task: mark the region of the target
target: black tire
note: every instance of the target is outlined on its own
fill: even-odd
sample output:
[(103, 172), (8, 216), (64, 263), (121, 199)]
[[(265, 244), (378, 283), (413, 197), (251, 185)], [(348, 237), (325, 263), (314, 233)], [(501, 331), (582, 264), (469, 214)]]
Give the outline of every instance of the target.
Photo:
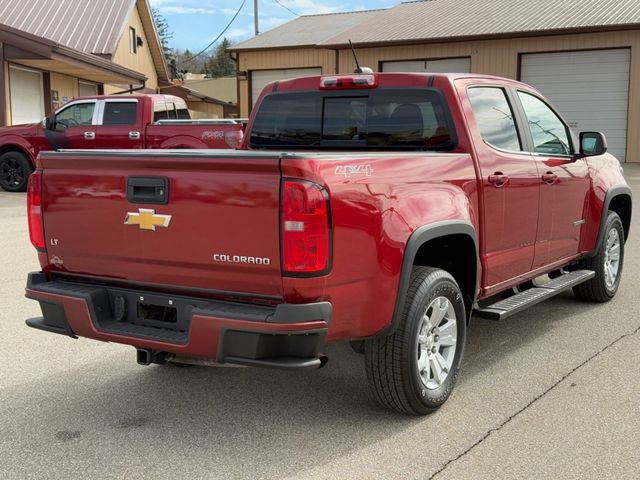
[(11, 192), (21, 192), (26, 191), (28, 178), (33, 171), (31, 161), (23, 153), (15, 151), (10, 151), (0, 156), (0, 187), (6, 191)]
[[(624, 231), (621, 220), (617, 213), (609, 211), (604, 227), (604, 235), (602, 243), (599, 247), (596, 255), (590, 258), (582, 260), (579, 264), (579, 268), (595, 271), (595, 277), (588, 281), (573, 287), (573, 290), (576, 297), (582, 300), (601, 303), (609, 301), (615, 296), (618, 289), (622, 273), (624, 260)], [(616, 277), (614, 283), (608, 284), (605, 272), (605, 264), (607, 260), (607, 244), (609, 236), (613, 230), (617, 232), (619, 248), (619, 263)]]
[(358, 354), (364, 354), (364, 348), (365, 350), (364, 343), (366, 343), (362, 340), (353, 340), (355, 341), (350, 341), (349, 343), (353, 351)]
[[(438, 409), (449, 397), (454, 387), (462, 362), (466, 337), (467, 322), (462, 294), (454, 278), (446, 271), (429, 267), (414, 267), (412, 273), (406, 301), (400, 322), (394, 334), (382, 338), (367, 340), (365, 344), (365, 365), (369, 385), (374, 397), (381, 406), (409, 415), (425, 415)], [(449, 301), (455, 316), (457, 337), (453, 354), (453, 361), (440, 386), (428, 388), (424, 382), (419, 371), (419, 350), (418, 337), (424, 316), (432, 302), (442, 301), (441, 296)], [(433, 335), (434, 340), (438, 340), (438, 335)]]

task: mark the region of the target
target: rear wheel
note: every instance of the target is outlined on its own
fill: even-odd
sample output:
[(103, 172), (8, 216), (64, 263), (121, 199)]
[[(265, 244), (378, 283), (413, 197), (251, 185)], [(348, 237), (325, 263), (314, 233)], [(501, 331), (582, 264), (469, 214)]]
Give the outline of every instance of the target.
[(28, 178), (33, 170), (30, 160), (21, 152), (11, 151), (0, 156), (0, 187), (5, 190), (11, 192), (17, 192), (26, 191)]
[(607, 302), (614, 297), (618, 289), (622, 272), (624, 256), (624, 231), (619, 215), (614, 212), (609, 212), (605, 224), (605, 231), (604, 240), (595, 256), (581, 261), (579, 265), (582, 268), (595, 271), (595, 277), (588, 281), (573, 287), (573, 291), (577, 297), (583, 300), (595, 302)]
[(385, 407), (410, 415), (424, 415), (437, 409), (447, 400), (453, 389), (461, 366), (466, 336), (466, 316), (461, 292), (454, 278), (444, 270), (428, 267), (414, 267), (403, 313), (395, 333), (387, 337), (365, 341), (365, 364), (370, 388), (376, 400)]

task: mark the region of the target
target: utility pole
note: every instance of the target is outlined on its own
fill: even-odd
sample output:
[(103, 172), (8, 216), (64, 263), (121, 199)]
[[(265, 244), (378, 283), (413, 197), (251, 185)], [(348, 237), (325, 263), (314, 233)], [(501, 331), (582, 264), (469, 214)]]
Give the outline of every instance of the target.
[(255, 36), (259, 35), (259, 23), (258, 4), (258, 0), (254, 0), (254, 24)]

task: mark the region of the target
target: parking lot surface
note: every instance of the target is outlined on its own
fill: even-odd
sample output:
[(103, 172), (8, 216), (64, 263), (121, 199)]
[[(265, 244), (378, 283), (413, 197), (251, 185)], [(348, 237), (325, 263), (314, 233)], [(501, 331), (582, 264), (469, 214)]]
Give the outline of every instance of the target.
[(627, 244), (623, 280), (617, 297), (605, 306), (578, 302), (569, 292), (500, 323), (475, 318), (471, 324), (464, 368), (453, 396), (438, 413), (422, 418), (408, 418), (379, 408), (368, 395), (362, 358), (344, 344), (328, 346), (329, 364), (321, 370), (290, 372), (257, 369), (155, 366), (137, 366), (133, 347), (67, 338), (29, 329), (23, 320), (40, 314), (38, 304), (23, 297), (27, 272), (39, 269), (36, 256), (28, 240), (24, 194), (0, 194), (0, 478), (247, 478), (354, 478), (451, 479), (542, 478), (635, 479), (640, 477), (640, 304), (637, 281), (640, 276), (640, 167), (627, 166), (626, 174), (634, 192), (635, 216)]

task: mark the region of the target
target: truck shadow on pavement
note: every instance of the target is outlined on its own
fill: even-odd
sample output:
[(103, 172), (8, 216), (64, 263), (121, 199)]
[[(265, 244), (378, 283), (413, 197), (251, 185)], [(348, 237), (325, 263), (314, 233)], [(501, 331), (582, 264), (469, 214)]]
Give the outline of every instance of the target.
[[(79, 442), (98, 445), (106, 442), (112, 455), (134, 455), (126, 445), (135, 444), (135, 454), (162, 461), (162, 449), (158, 449), (158, 439), (170, 439), (172, 456), (197, 451), (206, 457), (205, 463), (216, 468), (223, 466), (227, 477), (282, 476), (282, 462), (293, 475), (296, 470), (333, 461), (336, 452), (345, 455), (425, 422), (446, 422), (448, 410), (467, 395), (483, 396), (484, 390), (474, 385), (474, 377), (486, 375), (494, 364), (508, 362), (509, 358), (550, 332), (558, 322), (576, 321), (595, 305), (579, 303), (569, 293), (501, 323), (477, 320), (471, 323), (465, 364), (457, 390), (444, 408), (430, 417), (415, 419), (379, 409), (368, 394), (362, 356), (354, 353), (346, 343), (331, 345), (326, 349), (331, 361), (325, 369), (293, 372), (245, 368), (156, 366), (142, 367), (134, 364), (134, 350), (122, 347), (122, 355), (80, 367), (76, 365), (64, 375), (54, 375), (42, 382), (37, 393), (12, 392), (20, 401), (0, 409), (3, 418), (13, 418), (5, 428), (5, 438), (22, 450), (48, 449), (53, 441), (64, 452), (76, 448)], [(252, 475), (246, 461), (250, 458), (250, 464), (261, 468)], [(25, 457), (26, 467), (34, 460)]]

